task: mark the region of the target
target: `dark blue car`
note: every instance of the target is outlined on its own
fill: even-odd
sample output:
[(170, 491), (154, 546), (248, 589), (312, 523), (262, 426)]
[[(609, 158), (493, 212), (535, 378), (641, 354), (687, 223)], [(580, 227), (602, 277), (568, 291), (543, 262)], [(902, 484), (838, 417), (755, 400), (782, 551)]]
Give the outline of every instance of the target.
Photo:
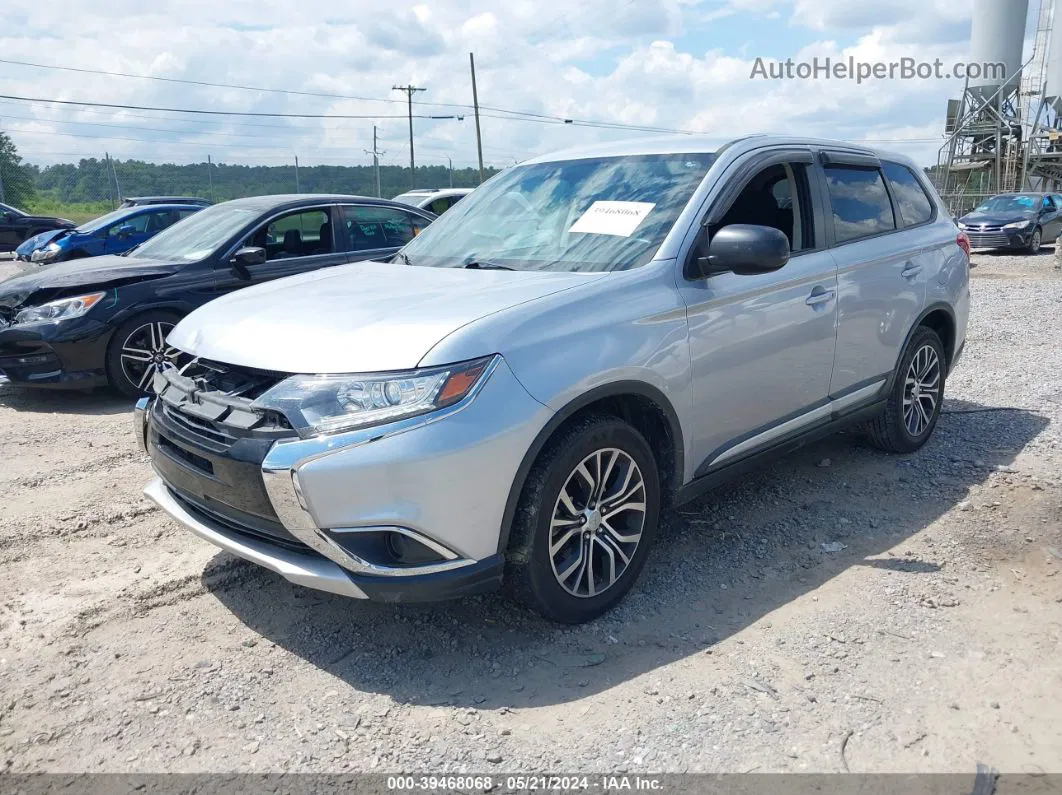
[(28, 239), (16, 249), (16, 260), (47, 264), (73, 259), (108, 254), (120, 254), (138, 245), (164, 229), (202, 209), (202, 206), (186, 204), (164, 204), (119, 209), (72, 229), (50, 230)]

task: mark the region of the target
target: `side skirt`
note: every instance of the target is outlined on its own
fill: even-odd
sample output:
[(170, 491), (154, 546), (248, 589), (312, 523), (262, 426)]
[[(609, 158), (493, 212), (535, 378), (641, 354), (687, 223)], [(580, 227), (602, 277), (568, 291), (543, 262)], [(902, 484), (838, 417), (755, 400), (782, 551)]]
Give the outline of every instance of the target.
[(702, 496), (706, 492), (750, 470), (758, 468), (768, 462), (811, 443), (827, 437), (847, 428), (865, 423), (881, 413), (886, 405), (887, 397), (805, 430), (794, 436), (783, 439), (733, 462), (711, 470), (682, 487), (674, 494), (673, 505), (678, 506)]

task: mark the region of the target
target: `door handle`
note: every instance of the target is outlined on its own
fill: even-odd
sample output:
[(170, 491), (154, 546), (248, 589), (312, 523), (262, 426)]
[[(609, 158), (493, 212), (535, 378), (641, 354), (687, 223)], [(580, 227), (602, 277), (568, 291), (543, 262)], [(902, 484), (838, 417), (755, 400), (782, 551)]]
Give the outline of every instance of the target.
[(808, 297), (805, 302), (808, 306), (816, 307), (824, 304), (832, 300), (835, 296), (835, 290), (826, 290), (820, 287), (816, 287), (814, 291)]
[(918, 275), (923, 270), (922, 265), (910, 262), (907, 262), (904, 268), (901, 272), (901, 276), (906, 279), (911, 279)]

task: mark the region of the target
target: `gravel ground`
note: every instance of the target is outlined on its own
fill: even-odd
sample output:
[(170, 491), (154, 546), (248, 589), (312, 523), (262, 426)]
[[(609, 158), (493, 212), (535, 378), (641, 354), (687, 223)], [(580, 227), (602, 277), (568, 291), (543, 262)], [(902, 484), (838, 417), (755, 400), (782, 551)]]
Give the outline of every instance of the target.
[(492, 596), (436, 606), (375, 606), (298, 588), (189, 536), (139, 495), (151, 469), (130, 438), (128, 403), (112, 396), (23, 391), (0, 383), (0, 563), (0, 771), (189, 772), (216, 771), (729, 771), (972, 772), (978, 762), (1009, 772), (1062, 772), (1062, 472), (1062, 275), (1047, 252), (1039, 257), (976, 255), (970, 337), (963, 363), (948, 384), (946, 410), (931, 444), (914, 456), (886, 456), (848, 434), (811, 446), (669, 515), (641, 582), (620, 608), (589, 626), (552, 626)]

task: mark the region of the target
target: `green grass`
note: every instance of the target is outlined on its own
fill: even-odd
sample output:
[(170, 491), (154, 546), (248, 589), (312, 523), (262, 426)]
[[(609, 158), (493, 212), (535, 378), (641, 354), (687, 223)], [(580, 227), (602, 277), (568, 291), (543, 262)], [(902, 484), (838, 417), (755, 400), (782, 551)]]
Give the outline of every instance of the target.
[(78, 203), (65, 203), (41, 197), (28, 202), (23, 209), (30, 213), (65, 218), (80, 224), (111, 211), (113, 207), (108, 200)]

